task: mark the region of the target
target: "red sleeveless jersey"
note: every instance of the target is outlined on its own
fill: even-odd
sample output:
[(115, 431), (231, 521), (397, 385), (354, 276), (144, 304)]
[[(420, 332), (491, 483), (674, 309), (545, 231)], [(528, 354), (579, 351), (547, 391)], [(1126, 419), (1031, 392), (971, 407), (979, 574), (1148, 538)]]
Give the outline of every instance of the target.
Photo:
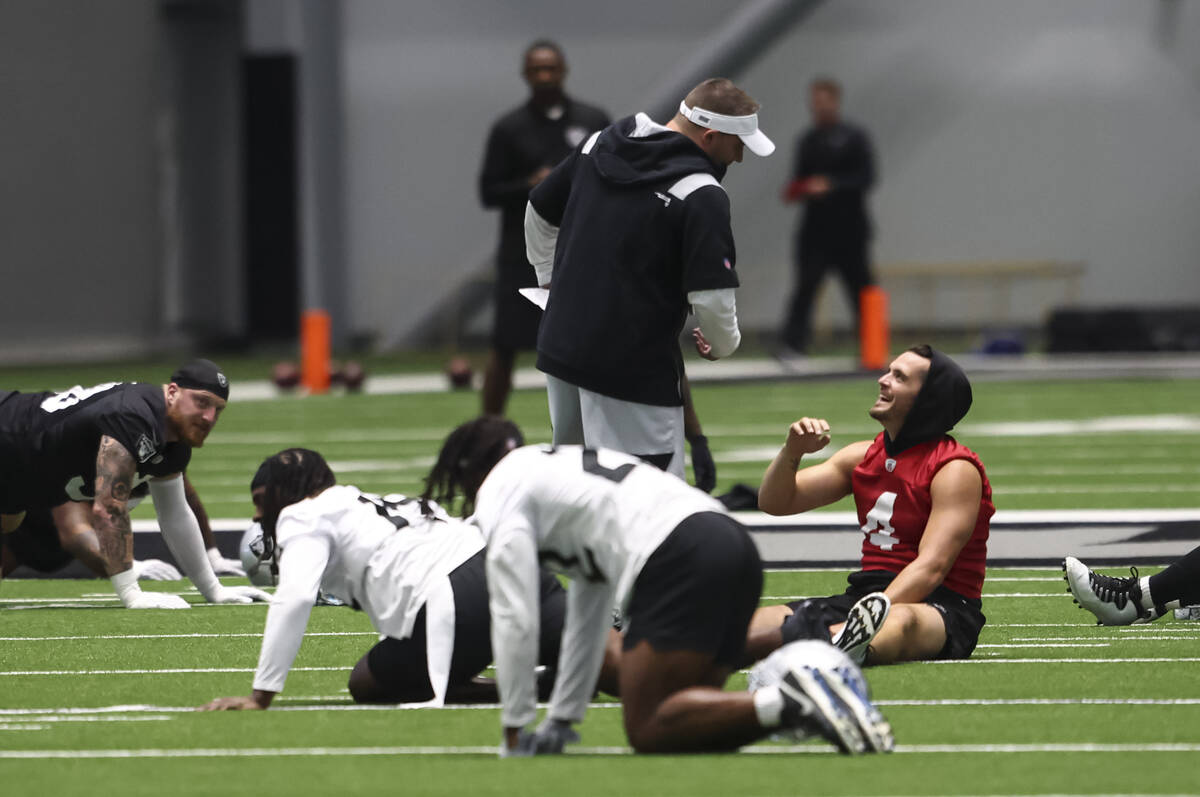
[(864, 538), (862, 549), (862, 569), (899, 572), (916, 558), (920, 542), (931, 511), (931, 482), (939, 469), (952, 460), (965, 459), (978, 469), (982, 480), (982, 497), (974, 530), (943, 582), (944, 586), (967, 598), (980, 598), (985, 574), (986, 550), (990, 519), (994, 512), (991, 489), (983, 464), (975, 453), (949, 436), (910, 447), (895, 457), (887, 456), (881, 433), (873, 442), (861, 463), (855, 467), (852, 477), (853, 493)]

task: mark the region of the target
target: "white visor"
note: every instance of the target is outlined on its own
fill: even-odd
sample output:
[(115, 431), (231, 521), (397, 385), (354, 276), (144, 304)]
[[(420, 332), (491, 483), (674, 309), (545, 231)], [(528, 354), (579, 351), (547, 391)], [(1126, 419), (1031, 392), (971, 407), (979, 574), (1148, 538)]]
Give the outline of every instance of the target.
[(776, 146), (758, 127), (757, 113), (744, 116), (731, 116), (715, 113), (699, 107), (689, 108), (685, 102), (680, 102), (679, 113), (699, 126), (740, 137), (748, 149), (755, 154), (762, 157), (768, 156), (774, 152)]

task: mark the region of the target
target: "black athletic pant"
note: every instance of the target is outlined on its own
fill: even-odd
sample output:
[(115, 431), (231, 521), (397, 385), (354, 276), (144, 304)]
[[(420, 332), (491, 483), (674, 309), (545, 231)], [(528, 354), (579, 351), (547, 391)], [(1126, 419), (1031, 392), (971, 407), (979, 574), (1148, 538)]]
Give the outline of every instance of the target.
[(798, 351), (804, 351), (810, 342), (813, 306), (819, 288), (829, 271), (836, 271), (842, 282), (855, 317), (855, 331), (858, 327), (859, 313), (859, 296), (862, 289), (874, 283), (868, 261), (866, 240), (856, 238), (847, 242), (831, 243), (799, 242), (797, 252), (797, 284), (790, 302), (788, 316), (781, 337), (784, 344)]
[(1149, 578), (1149, 584), (1151, 596), (1156, 604), (1164, 604), (1178, 600), (1182, 606), (1200, 605), (1200, 548), (1199, 546), (1161, 572)]

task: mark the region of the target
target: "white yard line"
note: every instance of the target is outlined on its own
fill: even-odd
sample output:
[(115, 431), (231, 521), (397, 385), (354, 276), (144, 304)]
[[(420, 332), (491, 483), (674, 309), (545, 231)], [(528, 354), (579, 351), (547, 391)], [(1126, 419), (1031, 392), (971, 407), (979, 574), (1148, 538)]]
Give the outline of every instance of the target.
[[(1200, 706), (1200, 697), (946, 697), (936, 700), (876, 700), (876, 706), (914, 708), (940, 708), (958, 706), (998, 707), (1013, 706)], [(0, 721), (64, 721), (68, 718), (106, 717), (109, 713), (129, 718), (144, 714), (161, 719), (163, 714), (189, 714), (197, 710), (196, 706), (129, 706), (63, 708), (0, 708)], [(422, 703), (401, 703), (390, 705), (330, 702), (317, 706), (271, 706), (270, 712), (356, 712), (435, 711), (498, 712), (500, 708), (496, 703), (461, 703), (457, 705), (432, 707)], [(588, 702), (588, 711), (601, 711), (620, 708), (620, 702)], [(344, 695), (308, 696), (304, 700), (343, 701)], [(546, 708), (545, 703), (539, 703), (539, 708)]]
[[(153, 634), (95, 635), (31, 637), (0, 637), (0, 641), (11, 642), (97, 640), (150, 640), (196, 638), (232, 638), (236, 637), (253, 638), (262, 638), (262, 632), (256, 633), (200, 633), (178, 634)], [(365, 636), (378, 637), (378, 633), (370, 630), (360, 632), (306, 632), (304, 637), (334, 637)]]
[(1096, 664), (1101, 665), (1133, 663), (1138, 664), (1161, 663), (1189, 663), (1200, 662), (1200, 657), (1150, 657), (1096, 658), (988, 658), (984, 657), (961, 660), (937, 660), (914, 662), (923, 665), (944, 665), (1037, 664)]
[[(68, 750), (0, 750), (0, 759), (44, 760), (48, 759), (222, 758), (295, 757), (354, 757), (420, 755), (472, 756), (497, 754), (497, 745), (479, 746), (303, 747), (281, 748), (167, 748)], [(1117, 744), (1080, 743), (1030, 744), (1002, 744), (929, 745), (898, 745), (894, 752), (898, 754), (957, 754), (966, 753), (1001, 754), (1085, 752), (1090, 753), (1140, 753), (1157, 752), (1190, 753), (1200, 752), (1200, 743), (1139, 743)], [(833, 754), (830, 746), (812, 744), (808, 745), (759, 745), (743, 748), (740, 754)], [(571, 746), (565, 755), (630, 755), (631, 749), (619, 746), (601, 747)]]
[(976, 645), (977, 650), (986, 648), (999, 649), (1022, 648), (1084, 648), (1109, 647), (1113, 644), (1109, 642), (1064, 643), (1051, 643), (1038, 642), (1034, 643), (981, 643)]
[[(216, 668), (182, 668), (91, 670), (39, 670), (17, 671), (0, 671), (0, 677), (7, 676), (57, 676), (140, 675), (230, 673), (256, 673), (255, 668)], [(317, 672), (326, 671), (347, 671), (352, 668), (349, 664), (341, 666), (307, 666), (291, 667), (290, 672), (305, 671)]]

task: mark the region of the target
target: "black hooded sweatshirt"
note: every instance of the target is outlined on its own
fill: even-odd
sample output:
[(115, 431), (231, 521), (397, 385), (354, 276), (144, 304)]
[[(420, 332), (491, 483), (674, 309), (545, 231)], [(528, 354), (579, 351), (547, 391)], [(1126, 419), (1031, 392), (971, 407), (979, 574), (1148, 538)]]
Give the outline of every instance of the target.
[(569, 383), (616, 399), (661, 406), (682, 406), (680, 385), (683, 369), (679, 338), (688, 313), (688, 292), (738, 287), (728, 197), (718, 183), (726, 171), (685, 136), (652, 123), (644, 114), (619, 120), (584, 143), (530, 193), (530, 204), (543, 219), (559, 227), (550, 298), (538, 333), (538, 368)]
[(884, 431), (884, 444), (887, 454), (893, 457), (915, 445), (940, 438), (951, 430), (966, 414), (972, 403), (972, 390), (966, 375), (954, 361), (937, 350), (931, 350), (931, 365), (912, 407), (896, 439), (892, 440)]

